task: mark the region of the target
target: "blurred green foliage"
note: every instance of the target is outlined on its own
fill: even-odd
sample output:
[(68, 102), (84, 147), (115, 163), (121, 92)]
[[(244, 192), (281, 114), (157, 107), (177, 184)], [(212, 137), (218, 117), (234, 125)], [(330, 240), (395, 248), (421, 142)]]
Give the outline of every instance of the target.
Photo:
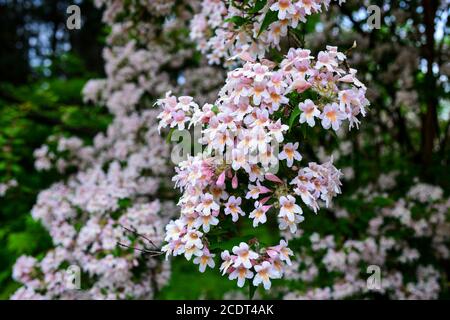
[(61, 177), (56, 171), (44, 172), (38, 172), (34, 167), (33, 151), (41, 146), (49, 136), (56, 134), (75, 135), (90, 142), (95, 133), (105, 129), (111, 118), (103, 108), (84, 105), (81, 96), (81, 91), (86, 81), (93, 76), (82, 67), (80, 60), (73, 56), (63, 55), (54, 66), (64, 68), (66, 73), (71, 75), (68, 79), (58, 78), (43, 79), (37, 82), (15, 86), (9, 83), (0, 83), (0, 183), (13, 179), (17, 180), (18, 186), (8, 190), (4, 197), (0, 197), (0, 299), (7, 299), (18, 286), (11, 278), (12, 266), (17, 258), (23, 254), (27, 254), (37, 256), (51, 247), (51, 239), (42, 226), (31, 217), (30, 210), (36, 201), (36, 197), (39, 191), (47, 187)]

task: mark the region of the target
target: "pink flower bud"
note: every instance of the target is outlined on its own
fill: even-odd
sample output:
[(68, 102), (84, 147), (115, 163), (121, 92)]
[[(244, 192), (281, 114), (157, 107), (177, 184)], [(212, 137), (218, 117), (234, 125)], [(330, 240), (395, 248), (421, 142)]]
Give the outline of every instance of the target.
[(284, 182), (275, 175), (271, 173), (267, 173), (265, 176), (266, 179), (273, 182), (280, 183), (280, 184)]
[(223, 171), (219, 176), (216, 183), (218, 187), (219, 186), (220, 187), (224, 185), (225, 181), (225, 171)]
[(259, 190), (261, 194), (266, 193), (272, 192), (272, 190), (270, 190), (270, 189), (266, 187), (261, 185), (260, 187), (259, 185)]
[(236, 189), (238, 186), (238, 179), (236, 173), (232, 179), (232, 185), (233, 189)]
[(271, 197), (272, 196), (268, 196), (260, 200), (261, 205), (262, 204), (265, 204)]

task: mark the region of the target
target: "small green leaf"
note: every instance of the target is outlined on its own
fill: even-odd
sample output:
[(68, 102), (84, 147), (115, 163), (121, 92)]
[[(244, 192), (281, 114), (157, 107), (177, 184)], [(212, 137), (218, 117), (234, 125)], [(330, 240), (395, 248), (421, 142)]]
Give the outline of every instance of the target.
[(211, 112), (212, 111), (216, 114), (220, 113), (219, 112), (219, 107), (218, 109), (217, 105), (215, 105), (211, 108)]
[(249, 282), (249, 300), (252, 300), (256, 292), (257, 287), (251, 284), (253, 283)]
[(252, 14), (259, 12), (262, 8), (263, 9), (267, 2), (267, 0), (257, 0), (255, 4), (252, 9), (251, 8), (248, 12)]
[(292, 129), (294, 122), (300, 114), (301, 111), (300, 110), (298, 106), (296, 106), (291, 113), (288, 123), (289, 125), (289, 132)]
[(302, 134), (304, 139), (306, 139), (307, 135), (308, 126), (304, 125), (302, 127)]
[(239, 27), (243, 25), (247, 22), (247, 19), (243, 17), (239, 16), (234, 16), (230, 18), (223, 20), (226, 22), (230, 22), (234, 24), (235, 26)]
[(175, 128), (171, 128), (166, 138), (166, 143), (170, 144), (171, 143), (171, 139), (172, 135), (175, 130)]
[(270, 25), (271, 24), (276, 21), (278, 20), (278, 12), (269, 10), (266, 14), (264, 18), (257, 36), (259, 37), (259, 36), (263, 31), (267, 30)]

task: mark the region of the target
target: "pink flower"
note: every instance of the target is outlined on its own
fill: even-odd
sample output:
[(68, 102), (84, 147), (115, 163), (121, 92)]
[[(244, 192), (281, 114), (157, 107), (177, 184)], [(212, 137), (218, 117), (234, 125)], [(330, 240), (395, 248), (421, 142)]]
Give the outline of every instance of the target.
[(225, 181), (225, 171), (223, 171), (219, 176), (216, 183), (219, 187), (224, 185)]
[(318, 60), (316, 63), (315, 67), (318, 71), (319, 70), (323, 67), (325, 67), (329, 72), (333, 72), (338, 65), (337, 61), (334, 58), (330, 53), (325, 51), (321, 51), (318, 55)]
[(266, 172), (265, 177), (267, 180), (281, 184), (284, 182), (280, 179), (280, 178), (275, 175), (271, 173), (267, 173)]
[(294, 197), (290, 195), (286, 195), (288, 196), (281, 196), (279, 200), (280, 208), (280, 212), (278, 216), (280, 217), (284, 217), (286, 216), (290, 221), (294, 221), (295, 219), (295, 215), (298, 214), (302, 214), (302, 211), (300, 207), (295, 203), (296, 201)]
[(336, 131), (338, 130), (341, 124), (342, 120), (346, 119), (346, 115), (342, 112), (339, 110), (339, 106), (335, 103), (331, 103), (333, 104), (328, 104), (325, 106), (321, 116), (322, 120), (322, 124), (323, 128), (328, 129), (331, 127)]
[(225, 210), (224, 212), (226, 215), (231, 214), (232, 218), (232, 221), (235, 222), (239, 219), (239, 215), (244, 216), (245, 214), (240, 207), (242, 200), (240, 197), (236, 198), (235, 196), (231, 196), (228, 200), (228, 201), (225, 205)]
[(298, 142), (294, 143), (296, 144), (288, 143), (283, 147), (283, 151), (278, 155), (278, 159), (282, 160), (286, 159), (288, 167), (292, 167), (294, 160), (301, 161), (302, 157), (298, 151), (297, 151), (299, 143)]
[(199, 253), (199, 254), (193, 261), (194, 264), (199, 264), (199, 271), (203, 273), (206, 269), (206, 266), (210, 266), (208, 267), (213, 268), (215, 267), (215, 263), (213, 259), (215, 255), (210, 253), (208, 249), (205, 248), (204, 250)]
[(185, 128), (185, 121), (186, 123), (189, 119), (190, 118), (186, 116), (184, 111), (180, 110), (179, 110), (175, 112), (172, 112), (172, 116), (173, 120), (171, 124), (171, 128), (172, 127), (178, 126), (178, 130), (184, 130)]
[(257, 63), (253, 65), (254, 76), (254, 80), (257, 82), (262, 82), (264, 79), (267, 74), (268, 76), (268, 67), (260, 64), (258, 63)]
[(268, 93), (265, 81), (261, 81), (263, 82), (258, 82), (253, 84), (253, 89), (252, 87), (251, 92), (253, 99), (253, 103), (256, 105), (260, 105), (262, 100), (266, 100), (270, 98), (270, 94)]
[(270, 206), (266, 206), (259, 202), (255, 202), (255, 210), (254, 210), (250, 213), (249, 217), (254, 219), (253, 222), (253, 227), (257, 227), (259, 223), (263, 224), (267, 221), (266, 214), (266, 212), (272, 207)]
[(197, 210), (205, 215), (207, 215), (211, 214), (211, 211), (217, 211), (221, 208), (220, 207), (214, 200), (214, 198), (211, 194), (207, 193), (206, 193), (201, 196), (201, 203), (198, 205)]
[(295, 8), (292, 3), (291, 0), (279, 0), (273, 4), (270, 8), (270, 10), (274, 11), (278, 11), (278, 19), (283, 20), (285, 19), (288, 13), (292, 14), (295, 13)]
[(315, 123), (314, 117), (318, 117), (320, 116), (320, 112), (315, 105), (312, 100), (308, 99), (303, 102), (299, 104), (299, 107), (302, 112), (300, 116), (300, 118), (299, 122), (302, 123), (307, 122), (310, 127), (314, 127)]
[(178, 98), (179, 103), (178, 101), (177, 107), (186, 112), (191, 111), (189, 110), (193, 107), (198, 107), (198, 105), (194, 102), (192, 97), (188, 96), (181, 96), (179, 97)]

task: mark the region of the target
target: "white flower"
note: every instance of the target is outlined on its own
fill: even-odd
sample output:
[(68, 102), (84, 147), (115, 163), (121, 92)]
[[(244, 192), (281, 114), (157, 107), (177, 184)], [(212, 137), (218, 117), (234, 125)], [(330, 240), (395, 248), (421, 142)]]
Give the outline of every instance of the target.
[(243, 149), (233, 149), (232, 152), (232, 169), (236, 171), (242, 168), (248, 172), (249, 170), (250, 172), (250, 167), (247, 161), (246, 151), (245, 153)]
[(217, 217), (219, 212), (214, 210), (211, 214), (207, 215), (199, 215), (196, 219), (194, 223), (194, 227), (198, 229), (201, 225), (202, 227), (204, 232), (209, 232), (210, 228), (210, 226), (214, 226), (218, 224), (219, 222), (218, 218)]
[[(231, 255), (230, 255), (228, 250), (226, 250), (221, 253), (221, 257), (223, 261), (219, 269), (221, 271), (223, 276), (227, 271), (228, 269), (233, 263), (234, 262)], [(235, 257), (234, 255), (233, 257)]]
[(298, 151), (296, 151), (298, 148), (299, 144), (297, 141), (295, 144), (289, 143), (285, 144), (283, 148), (283, 151), (278, 155), (278, 159), (282, 160), (286, 159), (288, 167), (290, 167), (293, 165), (294, 159), (298, 161), (299, 161), (303, 158), (302, 157)]
[(309, 99), (308, 99), (303, 102), (299, 104), (299, 109), (302, 111), (299, 122), (302, 123), (307, 122), (309, 126), (314, 127), (315, 123), (314, 117), (318, 117), (320, 116), (320, 112), (317, 108), (317, 107), (314, 103), (314, 102)]
[(266, 214), (266, 213), (271, 206), (265, 206), (262, 204), (258, 202), (255, 202), (255, 210), (254, 210), (250, 213), (249, 217), (254, 219), (253, 222), (253, 227), (257, 227), (259, 223), (263, 224), (267, 221)]
[(279, 200), (280, 208), (280, 212), (278, 216), (281, 217), (287, 217), (290, 221), (294, 221), (295, 219), (295, 213), (302, 214), (302, 209), (294, 202), (296, 201), (294, 197), (290, 195), (286, 195), (288, 196), (281, 196)]
[(193, 261), (194, 264), (199, 264), (199, 271), (203, 273), (205, 270), (207, 265), (208, 266), (214, 269), (215, 263), (213, 259), (215, 255), (210, 253), (209, 250), (204, 250), (202, 251), (201, 251), (200, 255), (196, 257)]
[(229, 278), (231, 280), (233, 280), (237, 278), (238, 280), (237, 285), (238, 283), (238, 287), (242, 288), (244, 286), (245, 282), (246, 279), (250, 279), (253, 278), (253, 272), (243, 266), (241, 266), (237, 268), (232, 272), (230, 273)]
[(249, 184), (248, 189), (249, 187), (249, 190), (246, 195), (246, 199), (251, 199), (249, 198), (256, 199), (258, 198), (260, 194), (269, 192), (271, 191), (267, 188), (261, 185), (260, 184), (258, 181), (256, 186), (254, 185)]
[(270, 10), (274, 11), (278, 11), (278, 19), (282, 20), (286, 19), (287, 13), (293, 14), (296, 12), (295, 8), (292, 3), (291, 0), (279, 0), (273, 4), (270, 8)]
[(211, 194), (207, 193), (203, 195), (202, 196), (201, 203), (198, 205), (197, 210), (204, 213), (206, 215), (212, 214), (211, 213), (211, 211), (217, 211), (221, 208), (220, 207), (214, 200), (214, 198)]
[(184, 250), (184, 252), (185, 258), (189, 261), (192, 257), (193, 256), (198, 256), (202, 254), (202, 250), (196, 246), (194, 245), (190, 247), (186, 246), (185, 246), (183, 250), (183, 247), (181, 247), (177, 250), (177, 254), (182, 254)]
[(280, 230), (286, 230), (288, 227), (292, 234), (295, 234), (297, 231), (297, 224), (302, 222), (303, 220), (304, 222), (304, 217), (301, 215), (295, 215), (295, 220), (293, 221), (289, 220), (286, 216), (279, 218), (279, 226)]
[(276, 142), (282, 142), (284, 139), (283, 132), (288, 130), (289, 128), (289, 126), (282, 124), (280, 119), (278, 119), (278, 120), (270, 125), (269, 125), (268, 129), (270, 130), (270, 134), (278, 141)]
[(239, 215), (244, 216), (245, 214), (240, 207), (242, 201), (240, 197), (236, 198), (235, 196), (231, 196), (228, 200), (229, 201), (225, 204), (225, 208), (224, 212), (226, 215), (231, 214), (232, 216), (232, 221), (235, 222), (239, 219)]
[(199, 249), (201, 249), (203, 248), (203, 244), (201, 238), (203, 235), (203, 233), (199, 231), (194, 230), (190, 230), (183, 238), (184, 239), (182, 239), (186, 246), (186, 247), (190, 247), (194, 246)]
[(166, 234), (165, 241), (174, 240), (178, 240), (181, 234), (185, 228), (185, 224), (180, 220), (178, 219), (174, 221), (172, 221), (166, 225)]
[(336, 131), (338, 130), (341, 124), (342, 120), (346, 119), (347, 117), (344, 113), (339, 110), (339, 106), (335, 103), (331, 103), (333, 104), (327, 104), (324, 108), (323, 112), (321, 116), (322, 120), (322, 125), (324, 129), (328, 129), (331, 127)]
[(232, 251), (237, 257), (234, 263), (233, 267), (236, 268), (242, 265), (249, 270), (252, 266), (251, 260), (255, 260), (259, 257), (258, 254), (253, 251), (249, 249), (249, 247), (246, 243), (242, 242), (241, 242), (239, 246), (234, 246), (232, 250)]
[(267, 82), (264, 81), (260, 82), (254, 83), (253, 88), (252, 86), (251, 92), (253, 99), (253, 103), (256, 105), (260, 105), (262, 100), (270, 99), (270, 95), (267, 89), (266, 83)]
[(279, 277), (279, 275), (273, 267), (271, 263), (267, 261), (263, 261), (261, 265), (255, 265), (254, 268), (256, 272), (256, 274), (253, 280), (253, 286), (257, 286), (261, 283), (263, 283), (264, 289), (269, 290), (271, 286), (271, 282), (270, 279), (277, 278)]
[(188, 96), (181, 96), (179, 97), (178, 98), (178, 102), (177, 107), (186, 112), (190, 111), (191, 108), (194, 108), (199, 106), (194, 102), (192, 97)]
[(290, 265), (292, 264), (290, 258), (291, 255), (293, 255), (293, 251), (289, 248), (287, 247), (287, 243), (284, 239), (280, 240), (280, 241), (279, 245), (273, 247), (269, 247), (267, 251), (267, 252), (272, 259), (274, 259), (278, 258), (282, 261), (286, 261), (287, 264)]

